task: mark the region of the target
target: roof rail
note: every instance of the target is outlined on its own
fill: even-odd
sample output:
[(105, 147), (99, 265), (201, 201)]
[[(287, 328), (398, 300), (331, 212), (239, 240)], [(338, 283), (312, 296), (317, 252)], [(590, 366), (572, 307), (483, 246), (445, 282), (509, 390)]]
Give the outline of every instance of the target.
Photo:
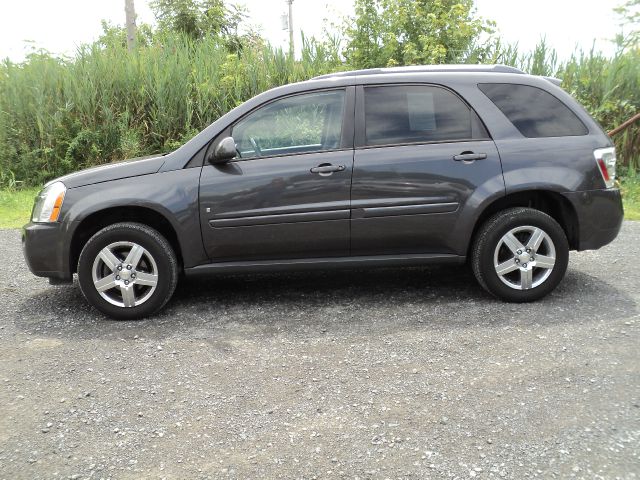
[(499, 64), (493, 65), (451, 64), (453, 65), (424, 65), (368, 69), (339, 72), (317, 76), (311, 79), (313, 80), (353, 76), (377, 75), (382, 74), (417, 73), (448, 72), (502, 73), (525, 74), (522, 70), (509, 66)]

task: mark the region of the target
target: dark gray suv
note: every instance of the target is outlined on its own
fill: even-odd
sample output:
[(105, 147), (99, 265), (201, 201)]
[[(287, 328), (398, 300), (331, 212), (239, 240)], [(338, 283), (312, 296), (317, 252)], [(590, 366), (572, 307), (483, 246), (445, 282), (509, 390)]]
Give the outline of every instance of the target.
[(623, 217), (620, 193), (614, 186), (615, 151), (608, 136), (575, 100), (560, 88), (556, 79), (532, 76), (506, 66), (429, 66), (342, 72), (266, 91), (226, 114), (180, 148), (167, 155), (81, 171), (49, 182), (36, 199), (31, 222), (23, 229), (23, 247), (30, 271), (55, 283), (71, 282), (76, 272), (82, 293), (97, 309), (114, 318), (131, 319), (155, 313), (170, 299), (180, 274), (233, 273), (318, 268), (420, 265), (430, 263), (462, 263), (468, 260), (480, 284), (491, 294), (508, 301), (523, 302), (539, 299), (554, 289), (565, 275), (570, 250), (597, 249), (615, 239)]

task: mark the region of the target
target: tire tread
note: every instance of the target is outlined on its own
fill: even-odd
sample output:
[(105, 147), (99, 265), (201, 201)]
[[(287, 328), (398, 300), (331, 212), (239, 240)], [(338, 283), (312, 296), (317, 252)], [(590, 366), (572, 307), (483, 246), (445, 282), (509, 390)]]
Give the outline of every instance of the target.
[[(471, 251), (471, 267), (475, 277), (482, 288), (495, 297), (504, 300), (515, 302), (523, 302), (537, 300), (551, 291), (563, 277), (566, 270), (569, 246), (563, 229), (552, 217), (542, 211), (526, 207), (512, 207), (496, 213), (487, 219), (482, 225), (473, 240)], [(521, 218), (533, 217), (549, 225), (561, 239), (560, 245), (556, 245), (557, 252), (564, 252), (567, 259), (558, 266), (562, 271), (559, 279), (551, 289), (545, 288), (542, 295), (524, 294), (520, 291), (515, 290), (508, 297), (490, 287), (486, 277), (487, 273), (481, 264), (488, 248), (492, 253), (495, 246), (491, 245), (491, 234), (503, 226)], [(547, 283), (526, 292), (534, 292)], [(559, 259), (564, 258), (557, 255)]]
[[(102, 311), (108, 315), (120, 319), (132, 319), (155, 314), (165, 306), (172, 296), (176, 288), (177, 284), (179, 267), (175, 253), (169, 242), (156, 230), (144, 224), (136, 222), (119, 222), (110, 225), (100, 230), (90, 238), (84, 246), (79, 257), (77, 268), (79, 275), (84, 261), (88, 261), (93, 262), (93, 258), (87, 259), (88, 252), (95, 243), (100, 242), (103, 236), (115, 231), (125, 230), (138, 232), (149, 237), (160, 246), (161, 249), (165, 251), (167, 260), (169, 265), (169, 281), (168, 290), (161, 301), (151, 309), (147, 308), (143, 310), (140, 315), (132, 315), (128, 314), (116, 317), (108, 312)], [(89, 303), (93, 303), (85, 290), (84, 281), (79, 281), (80, 290)], [(148, 301), (142, 306), (147, 306)], [(122, 309), (126, 311), (129, 309)]]

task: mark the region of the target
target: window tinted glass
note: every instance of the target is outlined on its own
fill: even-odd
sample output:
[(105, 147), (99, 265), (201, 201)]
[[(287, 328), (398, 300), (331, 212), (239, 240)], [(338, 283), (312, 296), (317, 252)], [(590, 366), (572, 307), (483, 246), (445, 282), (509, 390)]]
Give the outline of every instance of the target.
[(233, 127), (232, 134), (242, 158), (286, 154), (292, 154), (335, 149), (340, 147), (344, 99), (344, 90), (333, 91), (293, 96), (272, 102), (246, 117)]
[(549, 93), (539, 88), (524, 85), (508, 84), (479, 84), (479, 88), (504, 114), (525, 137), (546, 137), (586, 135), (589, 131), (576, 115), (561, 101)]
[(479, 123), (474, 113), (454, 94), (442, 88), (427, 86), (383, 86), (383, 87), (365, 87), (365, 128), (367, 145), (380, 145), (469, 139), (473, 138), (474, 122)]

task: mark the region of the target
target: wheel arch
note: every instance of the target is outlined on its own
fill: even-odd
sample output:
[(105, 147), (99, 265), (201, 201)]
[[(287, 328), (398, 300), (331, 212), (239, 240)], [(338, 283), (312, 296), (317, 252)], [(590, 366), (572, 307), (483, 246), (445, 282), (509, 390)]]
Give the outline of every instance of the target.
[(77, 272), (77, 266), (81, 251), (88, 240), (96, 233), (103, 228), (114, 223), (123, 222), (137, 222), (148, 226), (156, 230), (167, 239), (174, 251), (179, 265), (179, 269), (182, 270), (183, 262), (181, 246), (175, 229), (169, 220), (161, 213), (151, 208), (142, 206), (114, 206), (95, 211), (83, 218), (74, 230), (70, 245), (69, 266), (72, 273)]
[(527, 190), (510, 193), (493, 201), (487, 205), (476, 219), (468, 247), (468, 255), (473, 244), (473, 240), (479, 229), (486, 220), (496, 213), (505, 209), (515, 207), (529, 207), (544, 212), (553, 218), (563, 228), (571, 250), (577, 250), (579, 246), (579, 227), (577, 213), (570, 201), (560, 193), (554, 191), (537, 189), (535, 190)]

